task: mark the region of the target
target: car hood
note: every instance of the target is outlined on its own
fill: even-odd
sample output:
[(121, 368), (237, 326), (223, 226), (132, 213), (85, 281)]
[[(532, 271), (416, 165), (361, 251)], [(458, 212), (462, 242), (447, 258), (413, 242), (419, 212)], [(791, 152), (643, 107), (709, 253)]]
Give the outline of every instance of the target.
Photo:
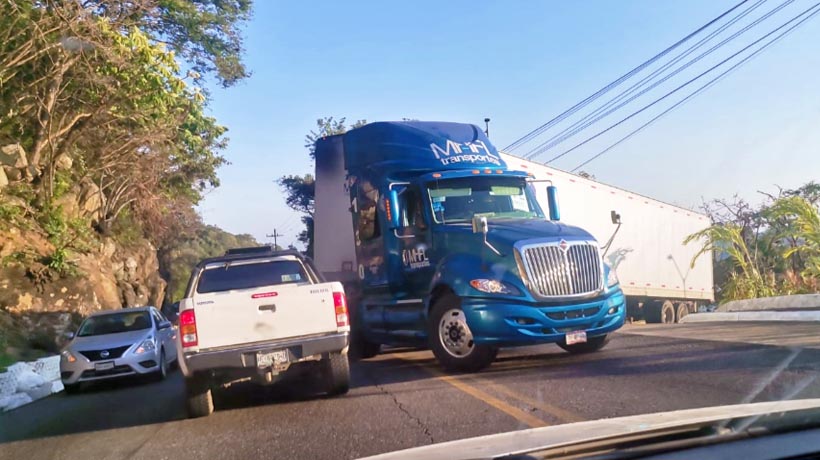
[(575, 423), (478, 437), (436, 444), (383, 454), (367, 458), (367, 460), (398, 460), (423, 458), (427, 460), (444, 459), (450, 460), (463, 459), (492, 458), (502, 456), (521, 455), (534, 451), (565, 446), (573, 446), (636, 433), (646, 433), (659, 430), (747, 417), (761, 416), (766, 414), (820, 408), (820, 398), (723, 406), (649, 414)]
[(76, 351), (95, 350), (120, 347), (133, 344), (144, 339), (151, 333), (152, 329), (145, 329), (141, 330), (111, 334), (82, 337), (75, 337), (69, 345), (69, 348)]

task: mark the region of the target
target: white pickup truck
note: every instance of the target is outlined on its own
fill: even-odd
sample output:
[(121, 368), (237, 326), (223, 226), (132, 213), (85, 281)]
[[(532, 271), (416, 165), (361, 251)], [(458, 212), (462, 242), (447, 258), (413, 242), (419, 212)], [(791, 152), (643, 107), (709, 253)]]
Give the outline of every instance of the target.
[(260, 383), (272, 383), (287, 372), (319, 365), (325, 391), (334, 395), (346, 393), (349, 387), (348, 338), (350, 328), (345, 295), (341, 282), (325, 283), (310, 260), (295, 251), (274, 251), (268, 247), (233, 249), (224, 256), (202, 260), (192, 272), (184, 300), (180, 300), (178, 346), (180, 367), (185, 377), (188, 412), (191, 417), (207, 416), (214, 410), (212, 390), (239, 380), (251, 379)]

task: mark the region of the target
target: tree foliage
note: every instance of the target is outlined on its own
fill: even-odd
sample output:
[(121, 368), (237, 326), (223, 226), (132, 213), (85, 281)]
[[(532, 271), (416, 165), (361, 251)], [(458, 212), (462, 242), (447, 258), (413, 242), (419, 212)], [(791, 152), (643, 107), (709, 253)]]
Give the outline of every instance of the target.
[[(309, 256), (313, 255), (313, 238), (315, 187), (314, 177), (309, 173), (303, 176), (289, 175), (280, 177), (277, 181), (285, 195), (286, 204), (292, 209), (303, 214), (302, 219), (305, 229), (300, 232), (298, 240), (306, 246), (306, 252)], [(305, 137), (305, 145), (311, 158), (315, 160), (315, 142), (324, 137), (344, 133), (350, 129), (358, 128), (367, 124), (366, 120), (359, 120), (350, 125), (346, 125), (346, 118), (335, 119), (334, 117), (327, 117), (316, 120), (317, 129), (309, 132)]]
[(765, 194), (767, 199), (762, 205), (755, 207), (737, 197), (733, 200), (716, 200), (703, 206), (713, 220), (712, 226), (688, 237), (684, 243), (700, 242), (702, 246), (695, 259), (706, 254), (716, 254), (716, 279), (721, 300), (725, 301), (739, 299), (816, 292), (820, 291), (820, 214), (820, 187), (813, 182), (794, 190), (780, 190), (777, 195)]
[(233, 235), (214, 226), (200, 226), (193, 232), (181, 238), (174, 247), (161, 250), (159, 255), (162, 274), (168, 285), (166, 291), (166, 302), (175, 302), (182, 298), (192, 270), (198, 262), (204, 258), (218, 256), (224, 254), (227, 249), (241, 247), (257, 246), (258, 242), (250, 235)]
[[(208, 98), (199, 87), (209, 75), (226, 87), (248, 75), (241, 61), (242, 43), (239, 27), (250, 15), (250, 0), (72, 0), (68, 1), (0, 0), (0, 146), (19, 145), (28, 166), (20, 169), (19, 181), (29, 183), (36, 193), (35, 208), (48, 209), (67, 189), (98, 197), (99, 205), (90, 217), (103, 233), (127, 210), (160, 246), (175, 233), (172, 223), (191, 221), (192, 209), (206, 189), (218, 186), (217, 169), (226, 162), (221, 152), (226, 145), (226, 129), (206, 114)], [(61, 174), (66, 187), (59, 187)]]

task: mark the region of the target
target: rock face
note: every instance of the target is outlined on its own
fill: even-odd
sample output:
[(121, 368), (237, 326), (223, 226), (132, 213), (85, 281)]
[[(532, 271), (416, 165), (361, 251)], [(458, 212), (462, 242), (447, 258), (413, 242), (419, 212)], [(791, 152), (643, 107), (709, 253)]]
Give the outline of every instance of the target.
[(0, 168), (9, 181), (16, 181), (21, 179), (29, 165), (27, 159), (25, 152), (20, 144), (8, 144), (0, 147)]
[[(165, 289), (165, 282), (160, 276), (156, 249), (146, 239), (127, 246), (106, 237), (97, 248), (85, 254), (70, 254), (79, 274), (75, 276), (37, 276), (48, 271), (40, 262), (21, 263), (8, 263), (0, 265), (0, 310), (21, 318), (20, 325), (32, 331), (47, 331), (45, 335), (54, 338), (60, 330), (65, 328), (73, 316), (83, 316), (98, 310), (150, 305), (161, 306)], [(47, 255), (53, 248), (43, 235), (13, 228), (0, 233), (0, 254), (12, 260), (16, 254), (31, 250)]]

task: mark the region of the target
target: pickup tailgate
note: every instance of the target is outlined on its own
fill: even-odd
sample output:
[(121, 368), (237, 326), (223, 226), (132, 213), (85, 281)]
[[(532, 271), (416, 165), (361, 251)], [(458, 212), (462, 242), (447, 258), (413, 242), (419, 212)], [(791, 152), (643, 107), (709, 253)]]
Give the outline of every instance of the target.
[(195, 294), (193, 299), (200, 349), (204, 349), (236, 345), (322, 333), (336, 332), (337, 328), (333, 291), (344, 292), (340, 282), (307, 285), (287, 284), (256, 288), (199, 294)]

